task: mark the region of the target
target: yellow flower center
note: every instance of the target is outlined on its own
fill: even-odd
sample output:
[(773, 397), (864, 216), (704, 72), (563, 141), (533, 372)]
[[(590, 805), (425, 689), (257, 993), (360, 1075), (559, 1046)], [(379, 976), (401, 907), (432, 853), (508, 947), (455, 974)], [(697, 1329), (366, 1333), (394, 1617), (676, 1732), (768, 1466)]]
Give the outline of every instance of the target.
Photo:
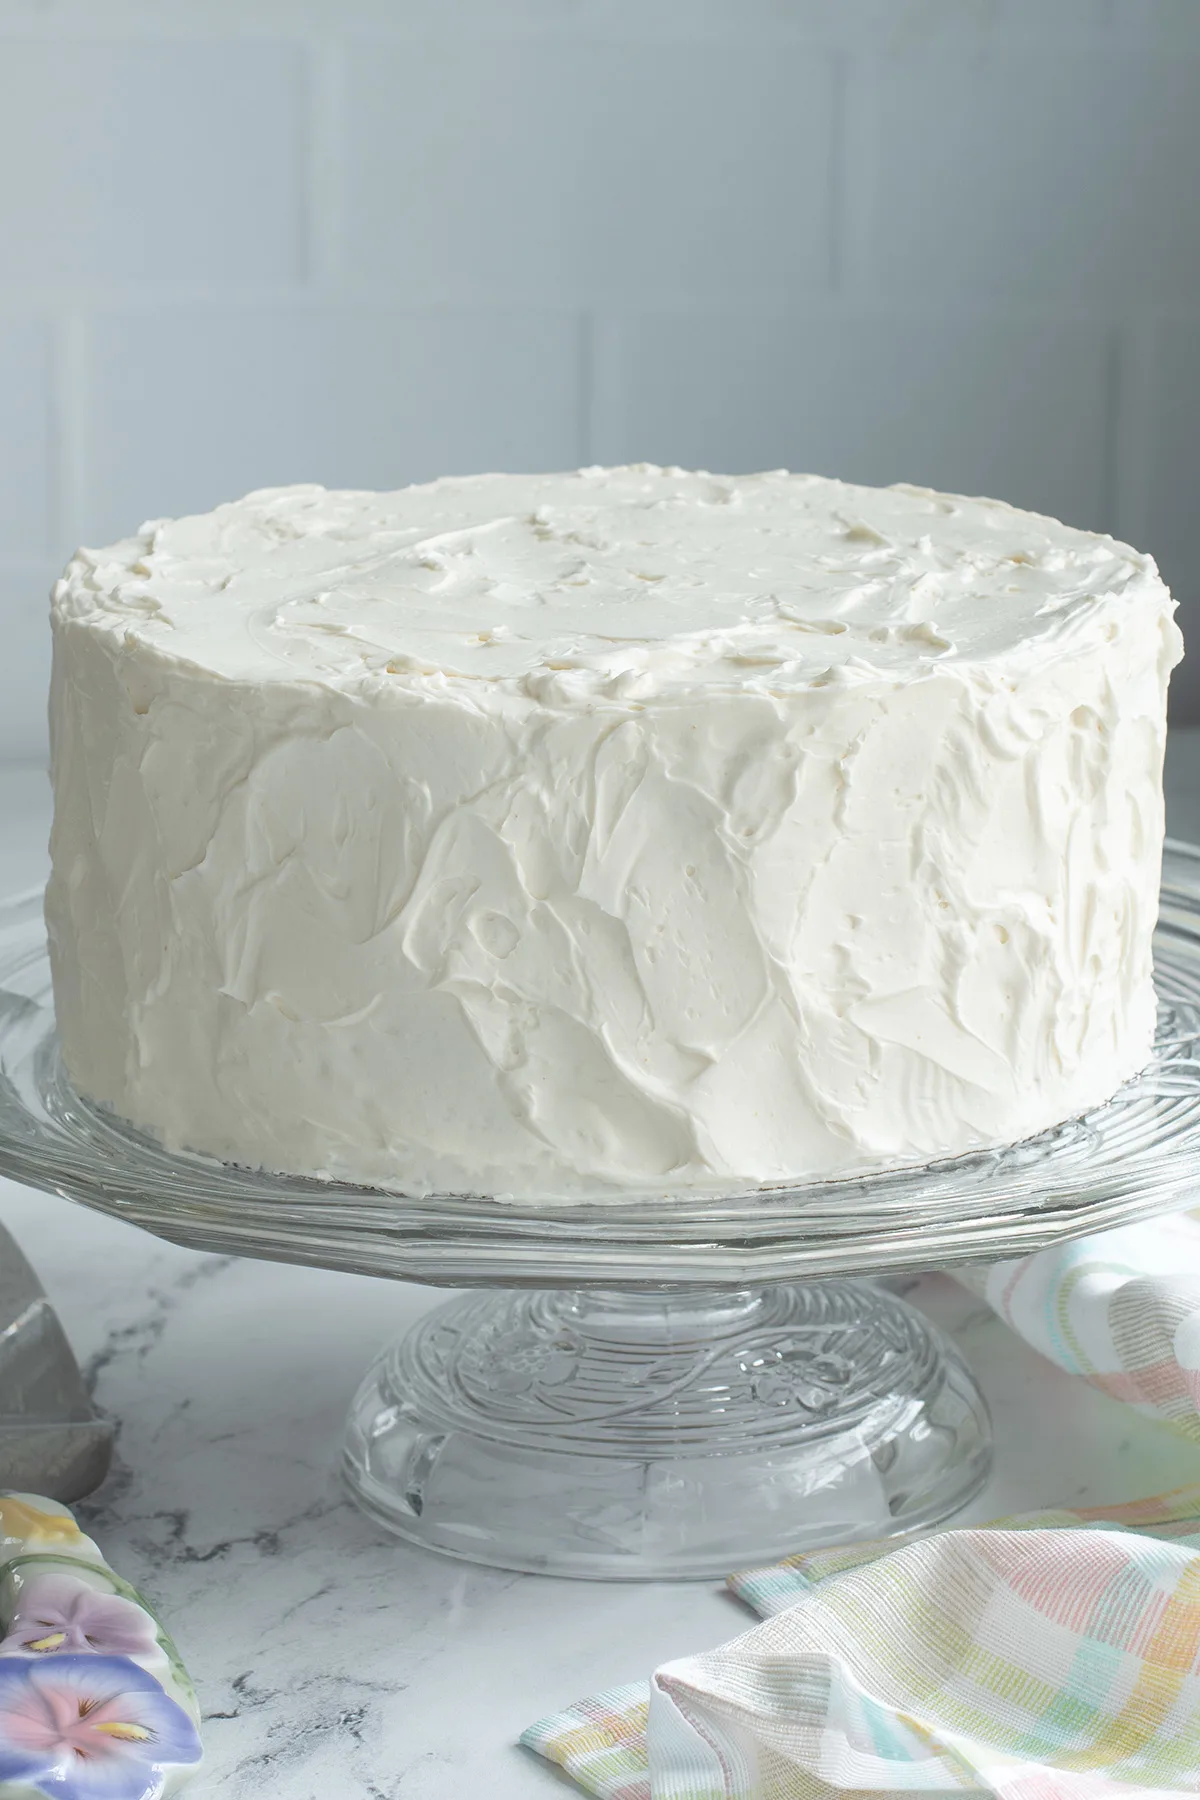
[(73, 1518), (68, 1515), (53, 1514), (45, 1512), (11, 1496), (0, 1498), (0, 1533), (9, 1538), (34, 1539), (50, 1542), (75, 1543), (83, 1536)]
[(66, 1640), (66, 1632), (56, 1631), (40, 1639), (29, 1641), (26, 1646), (30, 1650), (38, 1652), (46, 1652), (58, 1649)]
[(153, 1734), (149, 1729), (132, 1722), (113, 1722), (99, 1722), (94, 1728), (99, 1732), (123, 1742), (144, 1742), (152, 1739)]

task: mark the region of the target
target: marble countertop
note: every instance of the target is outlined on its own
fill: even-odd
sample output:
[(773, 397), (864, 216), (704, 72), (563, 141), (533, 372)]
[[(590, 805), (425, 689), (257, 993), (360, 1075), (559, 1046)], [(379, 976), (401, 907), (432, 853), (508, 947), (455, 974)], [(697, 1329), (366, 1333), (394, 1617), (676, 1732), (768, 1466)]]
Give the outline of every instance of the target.
[[(336, 1472), (345, 1409), (374, 1352), (444, 1296), (400, 1283), (188, 1253), (67, 1202), (0, 1181), (0, 1218), (17, 1236), (58, 1309), (100, 1406), (120, 1424), (112, 1475), (80, 1512), (112, 1563), (160, 1605), (193, 1672), (206, 1716), (207, 1769), (187, 1792), (203, 1800), (529, 1800), (569, 1791), (562, 1777), (514, 1744), (525, 1724), (593, 1690), (644, 1677), (656, 1663), (712, 1645), (748, 1627), (751, 1618), (715, 1584), (585, 1584), (471, 1568), (390, 1540), (343, 1497)], [(1116, 1500), (1198, 1479), (1197, 1449), (1047, 1365), (946, 1277), (928, 1276), (910, 1295), (953, 1332), (979, 1377), (995, 1414), (995, 1476), (963, 1520), (1052, 1503)], [(0, 771), (0, 882), (7, 893), (42, 877), (48, 807), (43, 776), (34, 771)], [(1176, 835), (1200, 837), (1200, 733), (1174, 738), (1169, 765), (1170, 824)]]

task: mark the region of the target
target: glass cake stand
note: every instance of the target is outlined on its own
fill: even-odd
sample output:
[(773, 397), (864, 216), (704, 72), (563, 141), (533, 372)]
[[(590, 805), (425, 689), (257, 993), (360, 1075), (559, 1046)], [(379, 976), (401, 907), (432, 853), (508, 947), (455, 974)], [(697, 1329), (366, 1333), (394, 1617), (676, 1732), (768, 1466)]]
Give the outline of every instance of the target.
[(343, 1465), (351, 1489), (369, 1513), (401, 1536), (471, 1561), (590, 1578), (708, 1577), (824, 1543), (907, 1530), (946, 1519), (980, 1488), (990, 1465), (987, 1407), (960, 1355), (929, 1321), (878, 1282), (902, 1272), (1014, 1256), (1176, 1207), (1200, 1179), (1200, 850), (1169, 845), (1155, 960), (1161, 1005), (1156, 1047), (1148, 1069), (1096, 1112), (1013, 1148), (865, 1178), (714, 1196), (648, 1194), (610, 1204), (535, 1205), (461, 1196), (424, 1197), (271, 1176), (165, 1150), (77, 1097), (64, 1077), (57, 1051), (39, 894), (0, 906), (0, 1173), (81, 1202), (187, 1246), (478, 1290), (439, 1306), (373, 1364), (351, 1408)]

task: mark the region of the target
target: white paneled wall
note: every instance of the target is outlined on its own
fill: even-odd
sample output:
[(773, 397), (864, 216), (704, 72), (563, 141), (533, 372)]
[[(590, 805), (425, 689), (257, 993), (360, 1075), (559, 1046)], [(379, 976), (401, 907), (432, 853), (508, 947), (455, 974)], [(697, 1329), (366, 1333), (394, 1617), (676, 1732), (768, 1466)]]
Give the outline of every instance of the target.
[[(302, 479), (373, 486), (486, 467), (549, 467), (641, 457), (737, 469), (788, 464), (876, 482), (902, 478), (985, 492), (1118, 532), (1155, 552), (1200, 627), (1200, 0), (0, 0), (0, 758), (44, 754), (45, 588), (75, 542), (108, 540), (156, 514), (203, 508), (253, 486)], [(1180, 707), (1200, 718), (1200, 653)]]
[[(31, 42), (0, 39), (0, 256), (6, 281), (88, 292), (98, 288), (138, 289), (183, 283), (242, 285), (254, 281), (302, 281), (306, 272), (303, 230), (308, 87), (305, 60), (296, 46), (283, 43), (62, 40)], [(93, 0), (93, 18), (105, 18), (105, 0)]]
[(409, 307), (374, 300), (296, 305), (282, 299), (250, 304), (176, 304), (97, 307), (86, 328), (87, 345), (79, 376), (85, 476), (79, 503), (80, 530), (85, 541), (104, 541), (147, 516), (198, 509), (256, 486), (306, 480), (349, 486), (394, 485), (447, 470), (575, 465), (581, 455), (581, 357), (579, 320), (570, 313), (516, 308)]

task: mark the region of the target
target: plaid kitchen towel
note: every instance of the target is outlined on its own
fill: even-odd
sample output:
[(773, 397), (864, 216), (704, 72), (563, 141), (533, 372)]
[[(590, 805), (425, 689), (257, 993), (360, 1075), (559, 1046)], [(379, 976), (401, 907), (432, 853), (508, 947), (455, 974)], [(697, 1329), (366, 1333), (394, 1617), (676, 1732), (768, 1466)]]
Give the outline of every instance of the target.
[(1165, 1421), (1200, 1441), (1200, 1213), (1184, 1212), (1090, 1237), (1016, 1260), (954, 1273), (1038, 1351), (1105, 1392)]
[[(606, 1692), (532, 1728), (521, 1739), (604, 1800), (818, 1800), (826, 1796), (963, 1792), (1016, 1800), (1087, 1800), (1200, 1791), (1200, 1491), (1199, 1487), (1112, 1508), (1041, 1512), (988, 1527), (821, 1552), (732, 1577), (730, 1584), (766, 1621), (734, 1643), (660, 1669), (650, 1683)], [(1090, 1383), (1200, 1440), (1200, 1214), (1183, 1213), (959, 1275), (1035, 1348)]]
[(754, 1630), (712, 1652), (667, 1664), (646, 1684), (611, 1690), (532, 1727), (521, 1739), (603, 1800), (830, 1800), (850, 1796), (967, 1793), (1007, 1800), (1112, 1800), (1200, 1791), (1200, 1490), (1200, 1486), (1106, 1510), (1041, 1513), (984, 1527), (797, 1558), (784, 1569), (734, 1577), (732, 1587), (768, 1616)]

